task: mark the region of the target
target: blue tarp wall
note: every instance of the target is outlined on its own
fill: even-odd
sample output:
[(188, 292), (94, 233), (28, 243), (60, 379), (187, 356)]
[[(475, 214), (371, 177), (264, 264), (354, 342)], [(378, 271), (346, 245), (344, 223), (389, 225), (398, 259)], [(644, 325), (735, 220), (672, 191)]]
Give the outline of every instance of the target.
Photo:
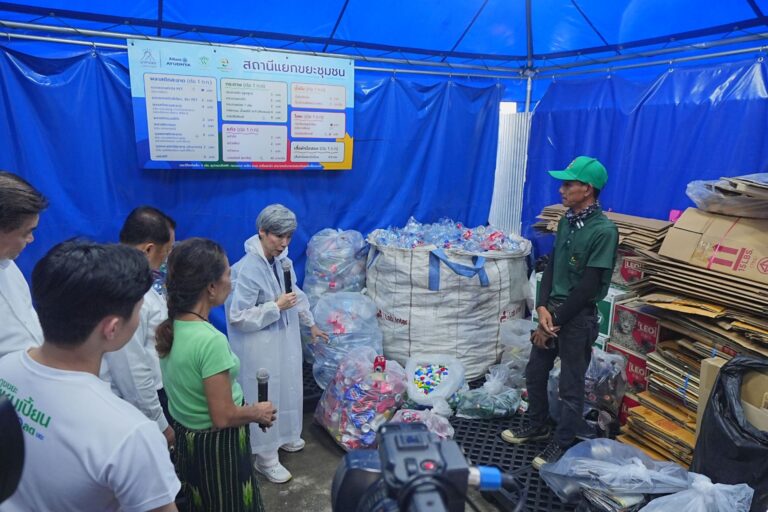
[(123, 219), (133, 207), (143, 204), (155, 205), (178, 220), (177, 237), (204, 236), (220, 241), (234, 262), (243, 254), (243, 241), (255, 232), (255, 217), (265, 205), (279, 201), (295, 211), (300, 225), (289, 248), (301, 277), (305, 245), (312, 234), (326, 227), (357, 229), (365, 234), (378, 227), (403, 226), (411, 214), (424, 223), (447, 216), (474, 226), (486, 223), (493, 186), (498, 127), (498, 110), (504, 87), (493, 80), (480, 87), (445, 79), (414, 80), (392, 75), (384, 78), (356, 73), (354, 169), (347, 171), (146, 171), (137, 168), (126, 52), (101, 51), (65, 52), (57, 58), (35, 56), (5, 48), (0, 55), (0, 167), (22, 175), (49, 197), (51, 206), (42, 216), (35, 242), (23, 252), (17, 263), (28, 276), (34, 263), (56, 242), (79, 235), (100, 241), (115, 241)]
[(599, 198), (604, 209), (628, 214), (667, 219), (670, 209), (683, 209), (693, 204), (685, 194), (686, 184), (695, 179), (709, 179), (768, 171), (768, 64), (760, 56), (748, 60), (691, 67), (675, 67), (644, 81), (631, 81), (616, 75), (584, 79), (553, 82), (534, 112), (530, 138), (528, 167), (523, 206), (523, 234), (533, 239), (538, 255), (551, 250), (551, 237), (536, 238), (531, 227), (542, 207), (560, 202), (557, 182), (548, 176), (547, 170), (565, 168), (574, 156), (584, 154), (596, 157), (607, 166), (609, 182)]

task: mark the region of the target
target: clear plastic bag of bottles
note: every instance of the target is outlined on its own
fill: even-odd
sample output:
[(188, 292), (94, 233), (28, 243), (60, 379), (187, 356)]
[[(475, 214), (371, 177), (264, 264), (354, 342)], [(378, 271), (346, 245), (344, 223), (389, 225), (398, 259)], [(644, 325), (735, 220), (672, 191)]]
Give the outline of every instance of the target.
[(405, 394), (405, 371), (396, 361), (386, 360), (369, 347), (364, 347), (348, 354), (342, 361), (335, 375), (323, 393), (315, 412), (315, 420), (324, 427), (339, 445), (346, 450), (376, 447), (376, 432), (381, 425), (390, 419), (402, 405)]
[(324, 294), (348, 291), (359, 292), (365, 287), (365, 265), (367, 253), (367, 245), (361, 233), (354, 230), (341, 230), (326, 228), (315, 234), (310, 240), (307, 247), (307, 260), (305, 268), (305, 277), (302, 289), (307, 295), (313, 307)]
[(390, 421), (391, 423), (412, 423), (417, 422), (424, 423), (430, 431), (442, 439), (452, 439), (455, 432), (447, 418), (430, 410), (399, 409)]
[(456, 413), (457, 417), (473, 419), (486, 419), (513, 416), (521, 405), (521, 394), (520, 390), (506, 386), (509, 370), (505, 365), (495, 365), (490, 367), (485, 382), (482, 387), (460, 393), (458, 407)]
[(370, 347), (378, 354), (382, 354), (382, 335), (376, 318), (377, 308), (371, 299), (359, 292), (342, 292), (322, 296), (312, 311), (318, 327), (329, 334), (329, 342), (317, 341), (313, 347), (313, 374), (318, 384), (323, 390), (334, 376), (341, 361), (348, 352), (364, 347)]

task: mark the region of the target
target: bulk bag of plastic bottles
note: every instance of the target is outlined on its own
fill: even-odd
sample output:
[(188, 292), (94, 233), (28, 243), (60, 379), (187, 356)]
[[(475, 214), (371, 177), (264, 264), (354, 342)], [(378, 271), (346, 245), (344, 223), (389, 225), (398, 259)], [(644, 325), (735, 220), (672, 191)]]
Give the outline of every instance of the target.
[(334, 376), (341, 361), (347, 353), (363, 347), (370, 347), (378, 354), (382, 354), (382, 336), (376, 317), (377, 309), (372, 300), (359, 292), (342, 292), (322, 296), (312, 311), (318, 327), (330, 335), (328, 343), (316, 342), (314, 349), (313, 375), (318, 384), (323, 390)]
[(526, 257), (530, 251), (530, 241), (491, 227), (466, 228), (447, 219), (432, 225), (422, 225), (412, 219), (404, 229), (376, 230), (367, 237), (371, 247), (368, 256), (366, 279), (367, 293), (379, 308), (379, 322), (383, 335), (384, 355), (403, 364), (415, 352), (451, 353), (464, 364), (467, 379), (471, 380), (484, 375), (488, 367), (498, 362), (502, 349), (500, 328), (503, 321), (524, 316), (527, 291), (527, 272)]
[(372, 448), (376, 446), (376, 432), (380, 426), (392, 418), (397, 410), (402, 406), (405, 394), (405, 373), (402, 367), (395, 361), (386, 360), (369, 347), (363, 347), (348, 354), (342, 361), (336, 374), (323, 393), (315, 411), (315, 420), (324, 427), (339, 445), (346, 450), (365, 448)]

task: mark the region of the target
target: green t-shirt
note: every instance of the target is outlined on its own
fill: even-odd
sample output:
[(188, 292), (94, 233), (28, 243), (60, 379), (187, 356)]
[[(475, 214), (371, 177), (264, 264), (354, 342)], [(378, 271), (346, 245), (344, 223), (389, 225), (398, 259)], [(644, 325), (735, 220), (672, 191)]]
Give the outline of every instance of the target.
[(554, 252), (552, 290), (549, 297), (550, 301), (564, 302), (579, 282), (586, 267), (606, 269), (602, 274), (602, 286), (597, 296), (591, 299), (595, 304), (605, 297), (609, 288), (613, 268), (615, 263), (618, 243), (618, 230), (614, 223), (603, 214), (602, 209), (598, 208), (585, 218), (582, 227), (571, 226), (566, 217), (562, 217), (558, 225)]
[(165, 357), (160, 359), (164, 388), (168, 397), (170, 414), (180, 423), (191, 430), (203, 430), (213, 428), (204, 388), (203, 379), (228, 370), (232, 389), (232, 400), (237, 405), (243, 404), (243, 394), (240, 384), (236, 381), (240, 368), (240, 360), (231, 350), (226, 336), (207, 322), (175, 320), (173, 324), (174, 339), (170, 353)]

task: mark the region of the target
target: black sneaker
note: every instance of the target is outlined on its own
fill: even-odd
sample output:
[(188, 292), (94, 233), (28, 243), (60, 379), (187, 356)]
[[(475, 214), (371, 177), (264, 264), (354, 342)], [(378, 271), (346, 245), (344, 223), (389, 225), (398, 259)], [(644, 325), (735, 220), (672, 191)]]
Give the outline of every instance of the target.
[(551, 430), (548, 425), (538, 426), (529, 425), (521, 428), (504, 430), (501, 434), (501, 438), (506, 442), (512, 444), (520, 444), (533, 441), (548, 439), (551, 434)]
[(544, 450), (533, 459), (532, 466), (535, 470), (539, 470), (543, 464), (553, 463), (559, 460), (565, 452), (566, 450), (562, 448), (554, 441), (551, 441)]

